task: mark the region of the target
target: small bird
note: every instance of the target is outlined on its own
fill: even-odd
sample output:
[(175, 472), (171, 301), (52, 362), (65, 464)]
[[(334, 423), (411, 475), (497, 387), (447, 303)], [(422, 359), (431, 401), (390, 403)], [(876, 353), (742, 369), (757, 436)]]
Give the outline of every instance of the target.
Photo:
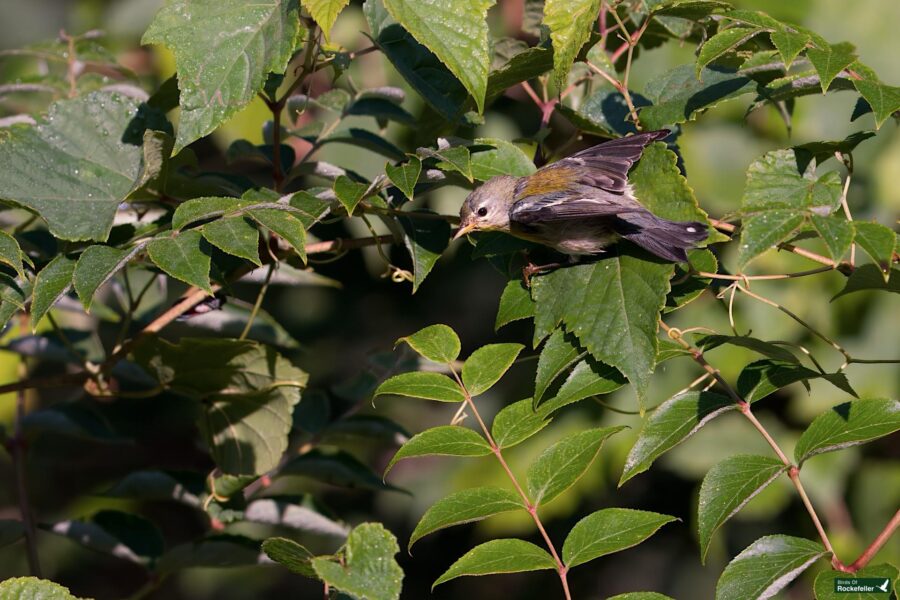
[(461, 223), (454, 240), (472, 231), (502, 231), (517, 237), (542, 244), (572, 257), (597, 254), (622, 237), (667, 261), (687, 262), (686, 250), (707, 238), (707, 225), (701, 222), (676, 222), (657, 217), (637, 201), (627, 178), (628, 172), (648, 144), (666, 137), (672, 132), (660, 129), (604, 142), (548, 165), (525, 177), (502, 175), (490, 179), (468, 196), (460, 212)]

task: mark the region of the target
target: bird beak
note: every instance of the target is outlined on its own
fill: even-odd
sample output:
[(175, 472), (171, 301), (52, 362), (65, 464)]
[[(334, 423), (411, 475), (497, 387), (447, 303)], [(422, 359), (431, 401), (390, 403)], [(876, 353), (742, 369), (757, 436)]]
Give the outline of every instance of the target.
[(476, 225), (473, 223), (468, 223), (470, 224), (463, 225), (459, 228), (455, 234), (452, 239), (454, 240), (458, 239), (462, 237), (468, 233), (476, 229)]

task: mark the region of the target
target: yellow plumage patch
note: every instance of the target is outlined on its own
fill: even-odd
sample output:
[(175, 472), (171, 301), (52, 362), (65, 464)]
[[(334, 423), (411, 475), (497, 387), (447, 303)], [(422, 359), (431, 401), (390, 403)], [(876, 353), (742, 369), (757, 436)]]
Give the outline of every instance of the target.
[(578, 177), (578, 170), (575, 168), (561, 166), (541, 170), (526, 178), (519, 191), (518, 198), (523, 198), (531, 196), (551, 194), (567, 190)]

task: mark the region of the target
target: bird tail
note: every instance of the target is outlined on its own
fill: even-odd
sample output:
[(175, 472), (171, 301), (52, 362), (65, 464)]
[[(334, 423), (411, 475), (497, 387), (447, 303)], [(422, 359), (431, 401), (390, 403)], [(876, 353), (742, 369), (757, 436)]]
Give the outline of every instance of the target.
[(615, 231), (624, 238), (632, 242), (659, 257), (674, 262), (687, 262), (687, 257), (686, 251), (707, 238), (708, 234), (707, 225), (701, 222), (676, 222), (657, 217), (648, 211), (638, 213), (620, 214), (614, 227)]

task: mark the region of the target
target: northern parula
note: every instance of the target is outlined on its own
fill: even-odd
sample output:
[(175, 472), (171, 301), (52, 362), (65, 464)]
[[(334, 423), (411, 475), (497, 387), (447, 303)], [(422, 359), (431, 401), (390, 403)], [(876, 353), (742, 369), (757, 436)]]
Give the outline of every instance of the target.
[(599, 253), (620, 238), (625, 238), (661, 258), (677, 262), (687, 261), (686, 250), (707, 238), (707, 226), (700, 222), (676, 222), (657, 217), (637, 201), (627, 178), (628, 172), (648, 144), (666, 137), (672, 132), (661, 129), (604, 142), (548, 165), (525, 177), (503, 175), (492, 178), (470, 194), (462, 206), (460, 227), (453, 239), (474, 231), (500, 231), (548, 246), (567, 255), (589, 255)]

